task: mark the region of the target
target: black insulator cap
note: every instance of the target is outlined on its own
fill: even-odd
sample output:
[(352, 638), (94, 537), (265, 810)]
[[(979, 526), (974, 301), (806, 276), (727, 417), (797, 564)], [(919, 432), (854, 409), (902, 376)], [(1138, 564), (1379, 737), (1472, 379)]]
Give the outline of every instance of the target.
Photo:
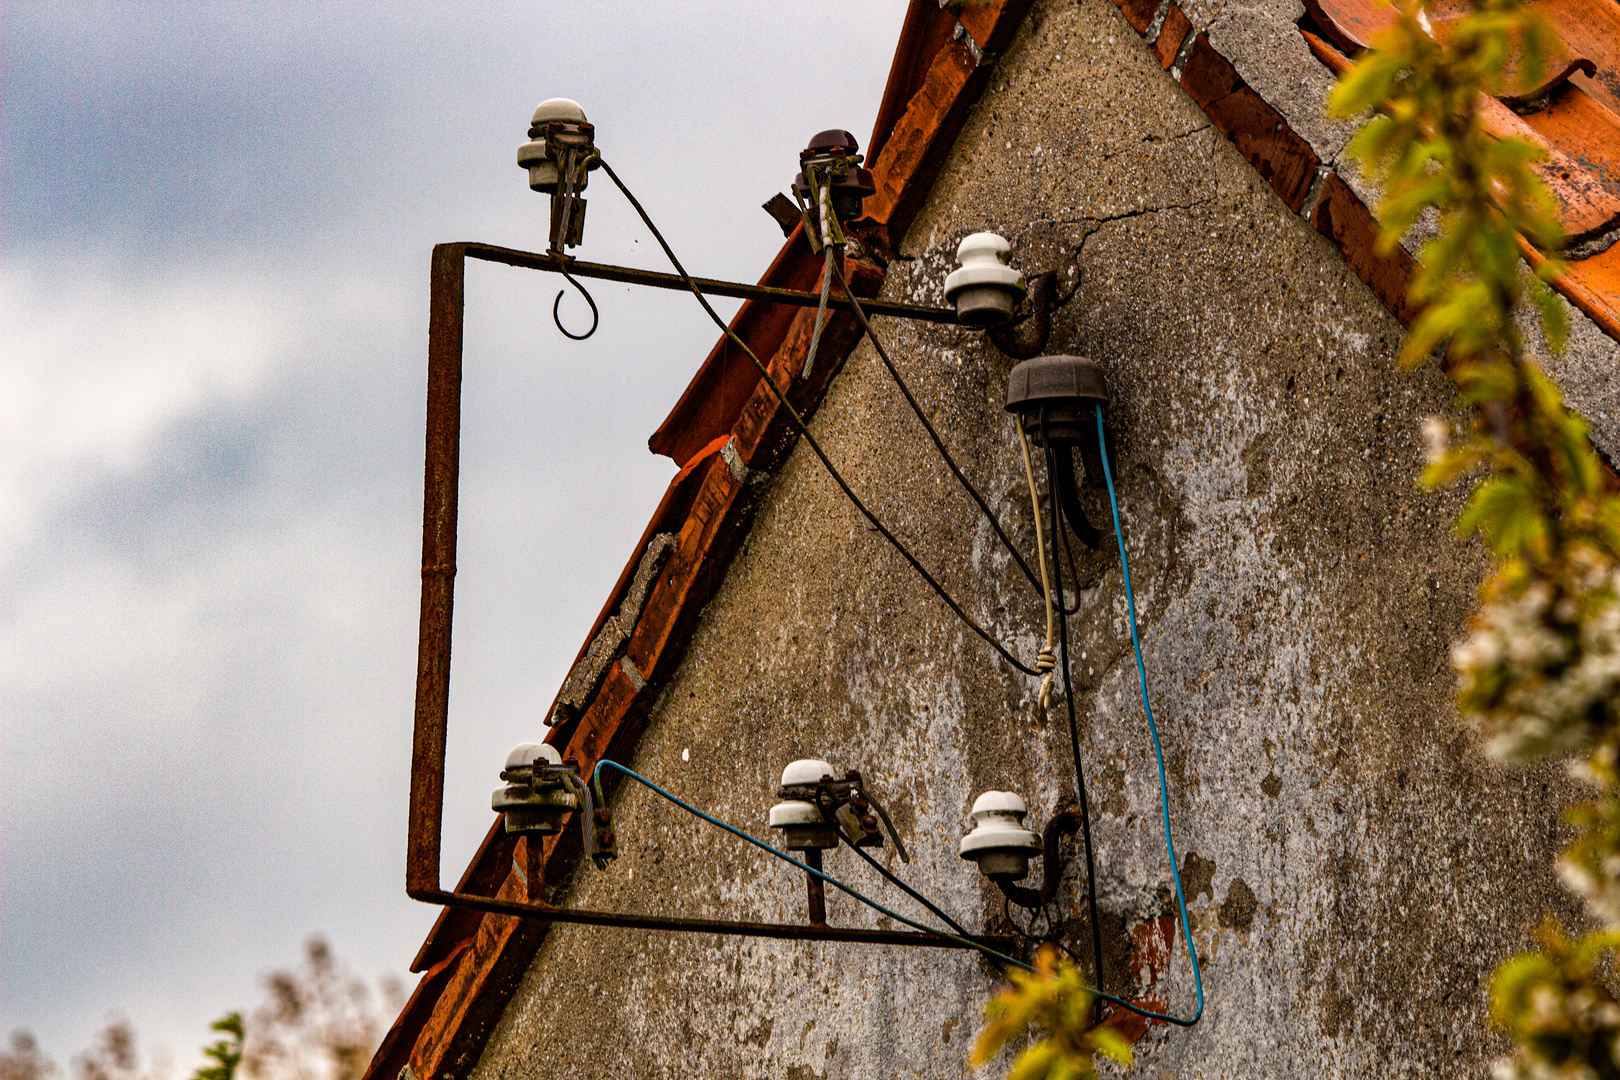
[(839, 187), (851, 194), (859, 194), (861, 198), (874, 194), (876, 190), (875, 179), (870, 171), (859, 166), (852, 166), (848, 171), (848, 175), (846, 179)]
[(810, 157), (839, 151), (844, 157), (858, 152), (859, 145), (854, 136), (848, 131), (839, 129), (829, 129), (818, 133), (810, 140), (805, 150), (800, 153), (801, 160)]
[(1009, 376), (1005, 408), (1009, 412), (1028, 413), (1036, 411), (1044, 405), (1053, 410), (1074, 409), (1088, 402), (1106, 403), (1110, 400), (1102, 369), (1093, 360), (1075, 356), (1042, 356), (1021, 362), (1014, 367)]

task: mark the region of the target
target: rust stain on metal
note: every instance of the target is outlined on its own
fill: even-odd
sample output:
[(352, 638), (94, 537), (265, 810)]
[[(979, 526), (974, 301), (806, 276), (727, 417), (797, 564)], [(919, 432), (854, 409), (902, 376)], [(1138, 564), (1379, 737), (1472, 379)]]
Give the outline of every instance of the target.
[[(807, 890), (807, 919), (812, 926), (826, 927), (825, 883), (813, 874), (806, 872)], [(816, 848), (810, 848), (803, 853), (805, 864), (815, 870), (820, 871), (822, 867), (821, 850)]]
[(913, 931), (896, 931), (830, 926), (823, 921), (809, 924), (767, 923), (673, 917), (642, 914), (562, 908), (540, 903), (435, 891), (417, 898), (428, 902), (465, 907), (505, 917), (548, 924), (557, 923), (807, 941), (829, 941), (884, 945), (970, 950), (980, 945), (1002, 951), (1014, 946), (1014, 939), (992, 935), (963, 939)]
[[(690, 291), (685, 279), (676, 274), (588, 262), (476, 243), (453, 245), (463, 249), (467, 257), (518, 267), (557, 272), (564, 270), (576, 277), (597, 279), (683, 292)], [(693, 280), (706, 295), (759, 300), (792, 306), (817, 308), (820, 300), (818, 292), (739, 283), (693, 276)], [(862, 303), (868, 315), (882, 315), (955, 325), (959, 322), (954, 308), (930, 307), (873, 299)], [(843, 311), (853, 310), (850, 301), (835, 286), (827, 306)]]
[(407, 890), (411, 895), (438, 887), (450, 657), (458, 491), (460, 405), (462, 369), (465, 245), (445, 244), (434, 248), (431, 267), (421, 603), (407, 854)]

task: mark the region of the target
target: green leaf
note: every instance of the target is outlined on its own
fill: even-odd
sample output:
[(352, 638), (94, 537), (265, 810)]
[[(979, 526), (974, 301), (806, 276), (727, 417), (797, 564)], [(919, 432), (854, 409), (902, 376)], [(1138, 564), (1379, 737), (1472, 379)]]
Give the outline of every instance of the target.
[(1500, 557), (1516, 555), (1543, 541), (1547, 534), (1547, 525), (1539, 503), (1530, 487), (1519, 476), (1508, 475), (1493, 477), (1481, 482), (1475, 489), (1457, 523), (1457, 531), (1465, 537), (1479, 531), (1493, 552)]

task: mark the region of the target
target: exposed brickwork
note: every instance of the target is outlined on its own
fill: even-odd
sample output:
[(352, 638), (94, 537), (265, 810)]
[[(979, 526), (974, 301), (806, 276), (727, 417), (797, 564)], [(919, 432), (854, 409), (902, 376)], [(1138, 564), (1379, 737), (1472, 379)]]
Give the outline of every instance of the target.
[(960, 22), (965, 31), (971, 35), (983, 51), (990, 54), (998, 54), (1004, 51), (1033, 5), (1033, 0), (1006, 0), (1006, 2), (970, 3), (964, 6), (960, 15)]
[[(532, 921), (497, 915), (485, 915), (466, 949), (448, 967), (449, 974), (408, 1056), (409, 1068), (419, 1079), (463, 1075), (474, 1064), (500, 1012), (489, 1005), (508, 1001), (543, 935), (543, 928)], [(522, 881), (515, 876), (509, 876), (497, 894), (501, 899), (521, 900), (526, 897)]]
[[(752, 393), (759, 376), (750, 363), (725, 337), (720, 338), (668, 416), (648, 440), (649, 449), (685, 466), (708, 444), (727, 433)], [(787, 333), (797, 308), (746, 300), (730, 323), (732, 330), (762, 356), (774, 353)], [(761, 279), (760, 284), (802, 290), (813, 289), (819, 279), (820, 260), (813, 256), (800, 228), (787, 241)]]
[(1154, 53), (1162, 68), (1169, 69), (1172, 65), (1192, 27), (1191, 21), (1178, 5), (1172, 3), (1169, 7), (1159, 35), (1154, 45)]
[(1182, 74), (1182, 86), (1215, 123), (1296, 214), (1302, 209), (1320, 162), (1306, 141), (1289, 128), (1280, 114), (1243, 82), (1233, 66), (1210, 45), (1207, 35), (1198, 35)]
[(414, 1046), (413, 1041), (441, 999), (443, 990), (460, 956), (472, 943), (472, 935), (476, 930), (476, 925), (464, 936), (458, 939), (437, 963), (426, 968), (400, 1015), (379, 1046), (368, 1071), (370, 1075), (397, 1078), (407, 1063)]
[(1409, 326), (1416, 315), (1407, 297), (1415, 262), (1405, 249), (1397, 246), (1389, 255), (1380, 254), (1376, 249), (1379, 227), (1371, 212), (1335, 173), (1325, 179), (1319, 200), (1310, 217), (1311, 225), (1335, 243), (1341, 255), (1361, 279), (1402, 323)]
[(909, 102), (923, 82), (934, 57), (957, 30), (958, 20), (941, 5), (909, 4), (899, 37), (886, 84), (886, 90), (865, 150), (868, 161), (875, 161)]
[(1159, 6), (1159, 0), (1114, 0), (1128, 22), (1139, 34), (1145, 33), (1151, 24)]
[[(456, 886), (456, 891), (492, 896), (504, 882), (516, 845), (516, 839), (506, 836), (498, 817), (493, 823)], [(445, 908), (440, 913), (432, 929), (408, 969), (413, 972), (425, 972), (445, 959), (459, 944), (470, 938), (482, 917), (481, 913), (462, 909)]]
[[(1178, 922), (1176, 915), (1168, 914), (1136, 923), (1130, 930), (1129, 966), (1137, 992), (1130, 999), (1136, 1006), (1155, 1012), (1166, 1012), (1169, 1006), (1163, 995), (1154, 993), (1154, 989), (1168, 973), (1171, 960), (1177, 946)], [(1107, 1015), (1112, 1026), (1130, 1042), (1140, 1041), (1152, 1028), (1164, 1024), (1116, 1006), (1109, 1006)]]
[(935, 57), (924, 82), (905, 110), (873, 168), (878, 190), (866, 203), (866, 215), (885, 226), (892, 241), (898, 242), (928, 194), (931, 183), (950, 150), (973, 102), (977, 100), (989, 76), (989, 69), (981, 66), (965, 42), (954, 40), (946, 44)]

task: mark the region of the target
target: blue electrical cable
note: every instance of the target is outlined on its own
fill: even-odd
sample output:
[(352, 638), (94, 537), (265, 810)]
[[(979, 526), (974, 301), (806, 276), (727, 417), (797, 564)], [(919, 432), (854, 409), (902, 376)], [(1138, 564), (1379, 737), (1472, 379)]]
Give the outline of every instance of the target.
[[(1171, 833), (1164, 754), (1149, 700), (1144, 664), (1138, 631), (1130, 573), (1104, 431), (1102, 407), (1098, 403), (1095, 408), (1102, 466), (1110, 501), (1118, 545), (1142, 701), (1157, 760), (1164, 838), (1177, 898), (1184, 940), (1191, 960), (1197, 998), (1197, 1009), (1191, 1020), (1135, 1009), (1140, 1015), (1187, 1027), (1198, 1023), (1204, 1010), (1205, 1002), (1198, 959), (1193, 941)], [(1099, 995), (1117, 1002), (1117, 998)]]
[(992, 958), (1032, 972), (1034, 968), (1014, 958), (967, 938), (945, 932), (910, 919), (887, 908), (833, 877), (804, 863), (760, 840), (700, 810), (630, 769), (616, 762), (602, 758), (593, 771), (593, 784), (599, 785), (601, 769), (609, 766), (690, 813), (750, 843), (771, 855), (833, 886), (884, 915), (913, 928), (934, 936), (966, 944)]
[[(912, 928), (937, 937), (966, 944), (991, 958), (1030, 972), (1037, 971), (1028, 964), (968, 938), (947, 933), (908, 918), (880, 904), (835, 878), (802, 862), (743, 831), (720, 820), (691, 805), (655, 783), (619, 763), (602, 758), (592, 771), (592, 782), (600, 792), (600, 777), (603, 767), (609, 767), (636, 781), (656, 794), (691, 814), (740, 838), (778, 859), (791, 865), (840, 890), (876, 911)], [(1189, 1027), (1198, 1021), (1198, 1015), (1190, 1021), (1144, 1009), (1124, 999), (1093, 988), (1093, 996), (1113, 1003), (1142, 1016)], [(1199, 1016), (1202, 1012), (1202, 990), (1199, 982)], [(1177, 877), (1178, 896), (1181, 886)], [(1183, 905), (1183, 921), (1185, 926), (1185, 910)]]

